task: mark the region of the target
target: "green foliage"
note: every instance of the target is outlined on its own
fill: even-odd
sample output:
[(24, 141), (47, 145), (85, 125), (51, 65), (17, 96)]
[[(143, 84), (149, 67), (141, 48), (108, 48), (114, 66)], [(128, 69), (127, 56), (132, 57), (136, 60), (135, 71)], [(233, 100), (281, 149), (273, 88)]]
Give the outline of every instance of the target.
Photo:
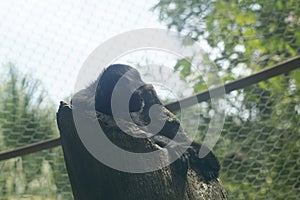
[(192, 62), (188, 59), (179, 59), (174, 68), (176, 71), (180, 71), (181, 78), (182, 76), (183, 78), (189, 76), (191, 73), (191, 63), (189, 62)]
[(0, 120), (2, 133), (4, 136), (5, 147), (9, 148), (13, 148), (40, 141), (53, 137), (53, 133), (57, 135), (56, 129), (53, 125), (54, 118), (53, 113), (53, 108), (42, 104), (45, 102), (45, 97), (42, 91), (39, 91), (40, 81), (30, 79), (30, 77), (25, 75), (21, 77), (18, 73), (16, 67), (10, 64), (6, 67), (8, 68), (7, 73), (2, 81), (1, 95), (0, 101), (1, 105)]
[[(216, 145), (215, 150), (222, 162), (222, 171), (221, 178), (228, 192), (231, 199), (299, 199), (300, 183), (299, 151), (300, 131), (299, 125), (300, 119), (300, 69), (281, 75), (237, 91), (232, 92), (226, 96), (227, 102), (226, 109), (227, 115), (221, 138)], [(218, 73), (224, 81), (230, 81), (245, 75), (250, 72), (254, 72), (271, 66), (288, 58), (299, 55), (300, 51), (300, 1), (288, 0), (247, 0), (231, 1), (223, 0), (203, 1), (195, 0), (183, 1), (161, 0), (153, 9), (159, 11), (160, 19), (166, 22), (168, 27), (184, 33), (196, 40), (206, 41), (211, 48), (206, 51), (217, 67)], [(205, 90), (207, 75), (202, 78), (198, 75), (192, 72), (191, 65), (179, 60), (174, 70), (179, 70), (183, 78), (193, 83), (195, 93)], [(202, 124), (199, 128), (199, 134), (198, 139), (203, 140), (210, 118), (206, 113), (210, 112), (212, 106), (208, 106), (201, 110), (200, 119)]]
[[(233, 74), (232, 70), (240, 64), (245, 65), (254, 71), (274, 65), (274, 63), (299, 54), (300, 48), (300, 14), (299, 1), (289, 0), (273, 0), (267, 1), (263, 0), (249, 1), (251, 0), (231, 1), (222, 0), (208, 1), (200, 1), (196, 0), (186, 1), (161, 0), (154, 8), (160, 12), (160, 19), (165, 21), (170, 28), (175, 28), (180, 32), (184, 32), (189, 36), (196, 40), (206, 40), (212, 48), (217, 48), (220, 54), (214, 61), (218, 66), (221, 71), (225, 68), (229, 72), (227, 76)], [(223, 67), (225, 62), (229, 62), (229, 67)]]
[[(43, 90), (41, 89), (40, 82), (20, 73), (14, 65), (8, 64), (3, 71), (4, 75), (1, 78), (0, 90), (1, 94), (0, 101), (0, 142), (2, 151), (30, 144), (50, 138), (57, 137), (58, 133), (56, 128), (55, 117), (55, 110), (51, 102), (47, 102)], [(64, 199), (71, 199), (70, 188), (61, 149), (50, 149), (52, 150), (43, 151), (28, 155), (23, 157), (19, 157), (0, 162), (0, 199), (55, 199), (59, 198)]]

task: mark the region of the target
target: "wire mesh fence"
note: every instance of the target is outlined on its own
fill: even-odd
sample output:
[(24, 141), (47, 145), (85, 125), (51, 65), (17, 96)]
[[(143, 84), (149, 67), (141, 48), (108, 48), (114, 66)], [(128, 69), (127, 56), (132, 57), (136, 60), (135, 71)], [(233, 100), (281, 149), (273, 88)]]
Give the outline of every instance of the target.
[[(215, 149), (222, 161), (222, 176), (223, 182), (229, 194), (232, 199), (299, 199), (300, 186), (299, 145), (299, 98), (299, 88), (291, 88), (289, 75), (281, 75), (276, 77), (231, 93), (227, 96), (233, 104), (229, 109), (221, 139)], [(278, 88), (271, 88), (272, 84), (277, 84)], [(292, 73), (299, 73), (299, 69)], [(236, 103), (240, 101), (244, 102), (242, 104)]]
[(60, 147), (58, 147), (51, 149), (42, 151), (25, 156), (9, 159), (1, 162), (1, 177), (0, 181), (1, 189), (1, 193), (0, 200), (15, 199), (62, 199), (73, 199), (73, 197), (65, 165), (62, 151)]
[[(299, 131), (300, 116), (299, 97), (300, 91), (293, 82), (293, 77), (298, 77), (300, 70), (296, 70), (286, 73), (277, 76), (244, 88), (230, 92), (226, 97), (227, 101), (226, 109), (227, 117), (220, 139), (214, 149), (222, 164), (221, 179), (231, 198), (238, 199), (287, 199), (299, 199), (300, 176), (299, 156), (300, 136)], [(40, 151), (32, 154), (7, 160), (1, 162), (1, 190), (3, 199), (25, 198), (34, 196), (52, 199), (72, 199), (72, 195), (69, 182), (64, 163), (62, 152), (60, 146), (52, 149)], [(200, 122), (198, 138), (201, 142), (208, 127), (211, 116), (208, 115), (209, 100), (200, 104), (204, 110), (200, 111)], [(1, 132), (8, 135), (2, 134), (2, 140), (6, 141), (5, 137), (10, 138), (12, 132), (6, 133), (5, 125), (15, 126), (8, 121), (11, 113), (1, 114)], [(19, 142), (27, 138), (26, 132), (14, 130), (13, 134), (18, 136)], [(33, 128), (28, 144), (31, 142), (37, 132)], [(17, 142), (9, 138), (8, 142), (13, 141), (12, 148)]]
[[(0, 152), (59, 137), (55, 120), (56, 104), (50, 98), (56, 101), (68, 97), (77, 72), (86, 56), (100, 43), (112, 35), (135, 28), (143, 28), (145, 23), (157, 27), (168, 27), (191, 36), (195, 39), (203, 42), (210, 59), (215, 62), (225, 82), (240, 78), (300, 54), (300, 33), (299, 0), (257, 1), (219, 1), (197, 1), (158, 1), (154, 12), (147, 10), (155, 4), (132, 1), (125, 3), (97, 3), (97, 1), (81, 2), (50, 3), (40, 2), (35, 5), (30, 1), (20, 4), (13, 1), (0, 4), (1, 13), (0, 36), (1, 81), (0, 88)], [(294, 65), (297, 69), (287, 72), (283, 71), (274, 77), (263, 76), (261, 80), (241, 88), (231, 90), (226, 96), (226, 121), (214, 151), (222, 164), (221, 179), (230, 199), (300, 199), (300, 72), (299, 65)], [(0, 161), (0, 199), (73, 199), (61, 149), (58, 141), (50, 144), (53, 148)], [(213, 113), (209, 100), (200, 103), (199, 119), (200, 123), (196, 140), (202, 142)], [(197, 83), (193, 86), (198, 93), (204, 89)], [(184, 74), (189, 70), (184, 64), (179, 70)], [(36, 72), (34, 77), (22, 76), (28, 72)], [(160, 24), (153, 19), (159, 17), (165, 24)], [(41, 83), (45, 86), (46, 92), (40, 88)], [(35, 80), (40, 78), (44, 83)]]

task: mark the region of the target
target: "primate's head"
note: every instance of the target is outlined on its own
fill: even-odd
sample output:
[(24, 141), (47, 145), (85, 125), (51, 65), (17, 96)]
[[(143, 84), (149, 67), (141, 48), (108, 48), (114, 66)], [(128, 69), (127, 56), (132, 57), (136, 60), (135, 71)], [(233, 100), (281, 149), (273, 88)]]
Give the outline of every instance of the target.
[[(146, 84), (142, 81), (141, 77), (138, 71), (132, 67), (122, 64), (113, 64), (106, 68), (102, 73), (98, 79), (96, 90), (95, 99), (95, 108), (96, 110), (105, 114), (112, 115), (111, 100), (114, 89), (119, 80), (122, 78), (121, 92), (125, 94), (132, 93), (129, 103), (129, 112), (137, 112), (141, 110), (146, 105), (148, 100), (144, 99), (148, 94), (152, 93), (156, 95), (155, 91), (150, 93), (148, 90), (154, 90), (152, 85)], [(142, 86), (136, 90), (134, 89), (137, 84)], [(157, 99), (157, 97), (154, 98)]]
[[(71, 103), (74, 107), (72, 108), (76, 108), (84, 110), (92, 110), (96, 109), (96, 111), (112, 116), (112, 112), (111, 103), (113, 93), (116, 85), (122, 77), (122, 84), (117, 86), (121, 87), (117, 90), (122, 93), (120, 96), (123, 94), (132, 94), (128, 104), (129, 112), (140, 112), (140, 113), (146, 121), (150, 120), (148, 116), (150, 107), (155, 104), (161, 104), (152, 85), (143, 82), (139, 73), (136, 69), (127, 65), (121, 64), (114, 64), (107, 67), (99, 76), (96, 81), (86, 88), (76, 93), (73, 97)], [(93, 103), (92, 99), (95, 99), (95, 106)], [(136, 88), (137, 85), (142, 87)], [(124, 99), (120, 98), (120, 102)]]

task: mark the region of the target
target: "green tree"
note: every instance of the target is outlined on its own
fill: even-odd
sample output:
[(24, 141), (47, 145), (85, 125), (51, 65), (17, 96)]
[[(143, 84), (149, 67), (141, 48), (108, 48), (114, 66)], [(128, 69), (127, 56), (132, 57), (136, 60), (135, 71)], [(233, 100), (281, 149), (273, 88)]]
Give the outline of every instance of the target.
[(54, 123), (53, 108), (45, 104), (46, 97), (43, 91), (40, 91), (40, 81), (32, 79), (28, 76), (21, 76), (14, 65), (9, 64), (7, 73), (2, 76), (2, 84), (1, 93), (2, 95), (0, 100), (1, 106), (0, 120), (2, 133), (6, 148), (14, 148), (51, 138), (55, 135), (57, 135), (57, 131)]
[(182, 1), (162, 0), (153, 8), (159, 11), (160, 19), (166, 22), (169, 28), (175, 28), (178, 32), (182, 32), (196, 40), (206, 40), (210, 46), (218, 50), (218, 55), (214, 60), (220, 70), (226, 70), (229, 76), (233, 74), (233, 69), (242, 65), (254, 70), (258, 70), (272, 65), (277, 62), (299, 54), (300, 48), (299, 46), (300, 42), (300, 14), (299, 1), (291, 0), (272, 0), (268, 1), (260, 0), (243, 0), (229, 1), (225, 0), (203, 1), (196, 0)]
[[(0, 94), (0, 135), (1, 151), (15, 148), (58, 136), (55, 120), (55, 110), (52, 103), (47, 100), (38, 80), (33, 79), (19, 72), (17, 68), (12, 64), (8, 64), (3, 70), (3, 75), (0, 80), (1, 81)], [(69, 188), (61, 149), (55, 149), (43, 151), (28, 155), (7, 160), (0, 163), (1, 176), (0, 177), (0, 199), (24, 199), (28, 198), (45, 199), (55, 199), (65, 192), (71, 192)], [(62, 199), (71, 199), (67, 197)]]
[[(300, 97), (300, 69), (290, 73), (276, 77), (228, 94), (226, 109), (228, 113), (221, 138), (217, 144), (215, 149), (223, 164), (223, 171), (222, 176), (223, 182), (229, 193), (230, 198), (235, 199), (284, 199), (288, 198), (295, 199), (299, 198), (299, 171), (299, 152), (300, 131), (299, 127), (300, 115), (299, 105)], [(221, 0), (207, 1), (191, 0), (187, 1), (171, 0), (161, 0), (154, 8), (159, 14), (160, 19), (164, 21), (169, 27), (187, 35), (197, 41), (206, 41), (209, 47), (205, 50), (209, 57), (216, 65), (219, 71), (218, 75), (225, 81), (232, 80), (271, 66), (292, 56), (299, 55), (300, 49), (300, 14), (299, 1), (289, 0), (241, 0), (233, 1)], [(208, 101), (202, 108), (200, 118), (203, 124), (199, 129), (199, 140), (203, 139), (210, 117), (207, 113), (212, 109)], [(191, 67), (190, 62), (179, 60), (175, 67), (184, 78), (195, 77), (195, 73)], [(204, 90), (206, 86), (200, 74), (193, 82), (195, 93)], [(194, 58), (187, 58), (188, 61)]]

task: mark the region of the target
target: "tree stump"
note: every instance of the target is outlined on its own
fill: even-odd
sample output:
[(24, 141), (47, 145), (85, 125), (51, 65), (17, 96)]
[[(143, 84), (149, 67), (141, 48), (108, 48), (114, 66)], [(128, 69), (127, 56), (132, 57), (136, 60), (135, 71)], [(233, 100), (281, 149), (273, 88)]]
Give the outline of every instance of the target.
[[(207, 182), (194, 171), (188, 168), (186, 175), (182, 176), (180, 172), (180, 163), (176, 161), (168, 166), (156, 171), (144, 173), (129, 173), (116, 170), (104, 165), (92, 156), (85, 147), (80, 139), (76, 130), (73, 118), (71, 105), (61, 102), (57, 115), (57, 121), (61, 137), (62, 146), (67, 169), (75, 200), (99, 200), (103, 199), (118, 200), (120, 199), (125, 200), (165, 200), (197, 200), (201, 199), (210, 200), (227, 199), (227, 195), (218, 179)], [(126, 134), (120, 134), (120, 130), (111, 119), (103, 115), (98, 120), (102, 127), (108, 138), (122, 148), (138, 152), (153, 151), (159, 147), (146, 138), (138, 142), (130, 136)]]

